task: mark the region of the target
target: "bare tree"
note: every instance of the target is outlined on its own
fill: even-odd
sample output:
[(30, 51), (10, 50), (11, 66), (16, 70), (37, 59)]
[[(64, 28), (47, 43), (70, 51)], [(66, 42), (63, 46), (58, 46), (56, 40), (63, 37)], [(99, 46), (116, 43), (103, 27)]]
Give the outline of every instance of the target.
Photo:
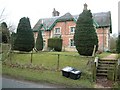
[(116, 51), (116, 46), (117, 34), (113, 34), (110, 38), (110, 47), (111, 51)]
[(4, 8), (1, 13), (0, 16), (0, 23), (5, 20), (5, 18), (3, 14), (4, 14), (5, 8)]
[(9, 23), (8, 26), (8, 28), (10, 32), (11, 33), (15, 31), (16, 27), (13, 23)]

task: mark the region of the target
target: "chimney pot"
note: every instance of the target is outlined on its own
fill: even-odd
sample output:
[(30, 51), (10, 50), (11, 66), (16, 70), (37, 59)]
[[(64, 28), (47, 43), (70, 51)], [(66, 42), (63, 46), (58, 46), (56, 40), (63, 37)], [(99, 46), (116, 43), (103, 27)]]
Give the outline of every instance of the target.
[(83, 11), (84, 10), (87, 10), (87, 4), (85, 2), (84, 7)]
[(58, 16), (59, 16), (60, 13), (59, 12), (55, 10), (55, 9), (54, 7), (52, 14), (53, 17)]

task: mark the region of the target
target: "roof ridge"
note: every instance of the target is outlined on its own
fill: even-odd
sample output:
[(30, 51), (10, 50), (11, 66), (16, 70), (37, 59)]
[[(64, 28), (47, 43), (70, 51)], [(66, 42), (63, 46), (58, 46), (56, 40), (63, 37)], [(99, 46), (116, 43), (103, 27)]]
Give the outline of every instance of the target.
[[(61, 16), (57, 16), (48, 18), (43, 18), (39, 19), (39, 20), (34, 28), (36, 30), (37, 30), (41, 23), (44, 22), (44, 26), (50, 28), (48, 29), (52, 29), (57, 22), (71, 21), (75, 21), (76, 22), (80, 14), (73, 15), (69, 12), (65, 13), (65, 14)], [(92, 13), (95, 25), (97, 26), (95, 27), (97, 27), (111, 26), (111, 12), (109, 11), (105, 12)]]

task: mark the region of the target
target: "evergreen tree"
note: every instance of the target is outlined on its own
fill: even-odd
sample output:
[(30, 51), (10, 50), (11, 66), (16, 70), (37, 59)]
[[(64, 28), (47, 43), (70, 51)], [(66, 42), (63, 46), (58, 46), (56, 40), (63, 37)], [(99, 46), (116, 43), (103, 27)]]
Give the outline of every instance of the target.
[(120, 34), (119, 34), (117, 42), (117, 48), (116, 49), (117, 53), (120, 53)]
[(17, 33), (14, 45), (15, 45), (15, 49), (20, 51), (24, 51), (28, 52), (32, 50), (34, 47), (34, 38), (30, 23), (29, 18), (24, 17), (20, 19), (17, 29)]
[(7, 25), (4, 21), (2, 24), (1, 22), (2, 35), (2, 42), (4, 43), (8, 43), (10, 39), (10, 33), (8, 29)]
[(39, 52), (40, 51), (43, 49), (43, 38), (41, 32), (41, 30), (39, 30), (37, 39), (36, 40), (36, 48)]
[(80, 14), (76, 24), (76, 28), (74, 36), (74, 40), (75, 44), (77, 50), (80, 55), (91, 56), (93, 52), (94, 46), (95, 44), (96, 46), (96, 52), (98, 48), (98, 38), (94, 27), (93, 24), (92, 14), (90, 10), (87, 10), (84, 6), (84, 9), (82, 13)]

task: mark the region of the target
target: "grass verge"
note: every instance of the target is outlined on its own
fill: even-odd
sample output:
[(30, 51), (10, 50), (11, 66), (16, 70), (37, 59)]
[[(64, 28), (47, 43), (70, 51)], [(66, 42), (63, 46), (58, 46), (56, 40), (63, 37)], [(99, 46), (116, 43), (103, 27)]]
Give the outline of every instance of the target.
[(98, 56), (96, 57), (103, 58), (110, 55), (112, 53), (108, 52), (104, 52), (100, 54), (95, 55)]
[(41, 70), (37, 71), (28, 69), (14, 68), (7, 66), (3, 65), (2, 70), (3, 75), (8, 75), (12, 76), (16, 78), (21, 78), (25, 80), (29, 80), (39, 82), (44, 82), (53, 84), (62, 85), (63, 85), (70, 88), (71, 87), (77, 88), (75, 87), (89, 88), (93, 87), (93, 83), (91, 82), (90, 77), (89, 77), (85, 74), (81, 75), (81, 78), (77, 80), (73, 80), (69, 78), (63, 77), (61, 71), (47, 71), (49, 70), (39, 71)]

